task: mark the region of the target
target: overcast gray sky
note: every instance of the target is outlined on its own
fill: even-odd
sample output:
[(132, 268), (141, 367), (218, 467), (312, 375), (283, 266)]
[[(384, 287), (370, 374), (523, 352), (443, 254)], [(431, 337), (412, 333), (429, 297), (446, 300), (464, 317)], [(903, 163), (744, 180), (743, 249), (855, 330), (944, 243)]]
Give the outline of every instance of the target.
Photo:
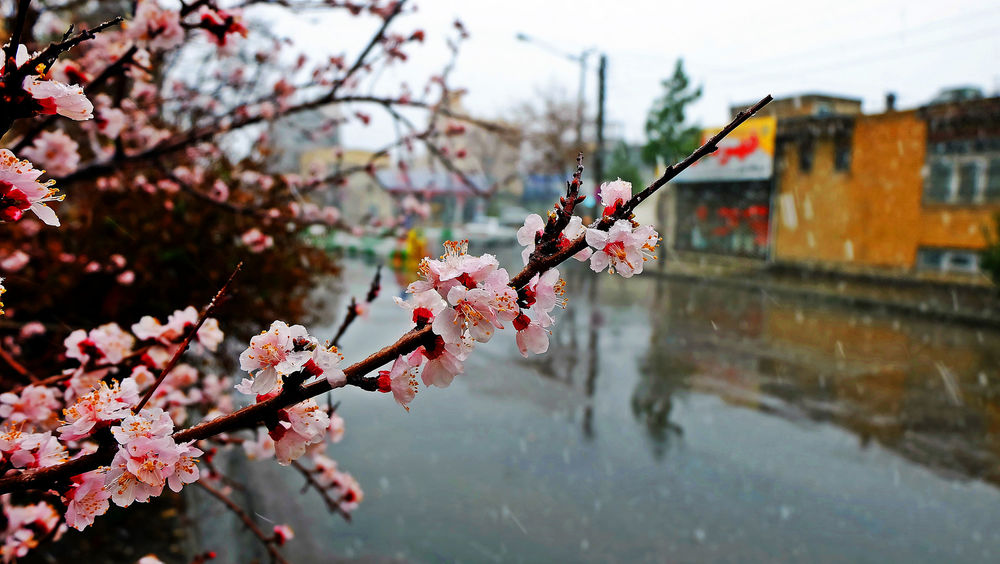
[[(579, 79), (579, 66), (540, 47), (514, 39), (520, 31), (573, 54), (593, 47), (609, 56), (607, 107), (609, 119), (620, 124), (629, 141), (642, 141), (644, 116), (677, 57), (683, 57), (688, 74), (705, 88), (703, 98), (692, 107), (691, 118), (706, 126), (725, 123), (730, 103), (753, 101), (768, 93), (779, 96), (816, 91), (863, 98), (866, 113), (882, 111), (886, 91), (895, 91), (900, 107), (922, 105), (943, 87), (970, 84), (995, 94), (1000, 86), (1000, 4), (994, 0), (927, 1), (895, 0), (880, 2), (849, 0), (839, 2), (758, 0), (754, 2), (578, 1), (513, 0), (497, 1), (425, 0), (417, 2), (418, 12), (403, 19), (399, 30), (422, 27), (429, 32), (426, 45), (415, 50), (408, 64), (379, 78), (386, 84), (435, 72), (447, 58), (441, 34), (456, 16), (462, 19), (472, 36), (462, 50), (451, 84), (469, 88), (466, 105), (476, 115), (495, 117), (540, 89), (560, 84), (569, 96), (575, 96)], [(294, 28), (294, 35), (317, 50), (362, 44), (372, 29), (335, 16)], [(346, 146), (375, 146), (387, 133), (378, 126), (366, 130), (349, 126), (344, 132)], [(592, 56), (586, 95), (592, 105), (596, 99), (596, 58)]]

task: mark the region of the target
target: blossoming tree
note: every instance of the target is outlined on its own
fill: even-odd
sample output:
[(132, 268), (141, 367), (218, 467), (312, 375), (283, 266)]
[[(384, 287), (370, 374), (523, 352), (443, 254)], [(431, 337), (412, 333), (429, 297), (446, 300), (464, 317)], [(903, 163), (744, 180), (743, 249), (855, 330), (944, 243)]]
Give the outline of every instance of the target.
[[(195, 483), (239, 516), (276, 561), (283, 561), (279, 547), (294, 536), (284, 525), (265, 532), (227, 494), (232, 480), (218, 471), (212, 459), (220, 449), (241, 449), (249, 458), (272, 459), (301, 473), (332, 510), (348, 519), (364, 498), (360, 484), (325, 453), (329, 443), (339, 441), (345, 426), (332, 405), (316, 400), (346, 386), (388, 395), (407, 411), (421, 385), (448, 388), (475, 347), (510, 327), (522, 355), (545, 353), (557, 309), (568, 306), (557, 266), (570, 258), (627, 278), (641, 273), (660, 241), (654, 227), (634, 222), (633, 209), (680, 172), (716, 147), (718, 142), (770, 99), (766, 98), (640, 192), (619, 179), (600, 187), (603, 215), (587, 225), (575, 211), (582, 197), (582, 155), (562, 197), (547, 216), (529, 215), (516, 237), (523, 246), (523, 268), (512, 275), (492, 254), (470, 255), (464, 242), (448, 242), (440, 259), (424, 259), (405, 299), (395, 299), (414, 327), (378, 351), (349, 351), (358, 360), (348, 365), (336, 342), (364, 306), (353, 300), (334, 342), (320, 342), (305, 326), (276, 320), (250, 340), (238, 359), (243, 376), (237, 384), (213, 363), (225, 336), (213, 312), (236, 279), (239, 266), (203, 310), (187, 307), (161, 318), (144, 314), (123, 327), (115, 321), (71, 331), (61, 341), (59, 354), (26, 362), (29, 341), (48, 331), (41, 323), (26, 323), (0, 349), (3, 363), (22, 380), (9, 383), (0, 398), (1, 503), (6, 522), (0, 556), (9, 562), (60, 536), (67, 527), (84, 531), (113, 505), (128, 507)], [(310, 85), (299, 87), (283, 76), (261, 93), (260, 80), (240, 65), (214, 77), (212, 96), (200, 84), (171, 81), (179, 54), (197, 33), (223, 57), (233, 57), (248, 30), (239, 10), (200, 0), (169, 8), (151, 0), (139, 0), (126, 22), (117, 18), (75, 34), (71, 30), (37, 52), (27, 48), (30, 19), (36, 28), (57, 25), (56, 10), (34, 10), (28, 0), (20, 1), (0, 68), (0, 130), (7, 148), (0, 149), (0, 217), (4, 229), (21, 229), (20, 238), (38, 236), (43, 227), (24, 227), (37, 220), (54, 230), (61, 227), (63, 187), (72, 199), (83, 184), (117, 196), (136, 189), (169, 209), (181, 193), (241, 218), (250, 226), (231, 242), (251, 255), (272, 247), (278, 226), (320, 223), (339, 228), (364, 229), (332, 207), (321, 207), (304, 197), (357, 173), (370, 173), (369, 165), (320, 172), (313, 178), (269, 174), (251, 157), (236, 162), (217, 147), (234, 131), (328, 104), (373, 104), (388, 112), (408, 130), (382, 152), (423, 144), (434, 154), (441, 130), (415, 128), (400, 108), (422, 108), (438, 123), (443, 109), (405, 93), (389, 97), (358, 94), (359, 77), (377, 66), (406, 59), (406, 45), (424, 40), (424, 32), (395, 33), (389, 24), (406, 9), (404, 2), (325, 2), (324, 7), (372, 14), (382, 22), (352, 64), (335, 57), (306, 71)], [(117, 254), (103, 263), (73, 256), (48, 258), (114, 272), (117, 284), (132, 284), (137, 273)], [(378, 273), (363, 303), (370, 303), (379, 293)], [(297, 58), (291, 76), (307, 67), (306, 59)], [(12, 291), (14, 308), (20, 308), (22, 296)], [(434, 82), (447, 94), (442, 77)], [(349, 114), (366, 122), (366, 113)]]

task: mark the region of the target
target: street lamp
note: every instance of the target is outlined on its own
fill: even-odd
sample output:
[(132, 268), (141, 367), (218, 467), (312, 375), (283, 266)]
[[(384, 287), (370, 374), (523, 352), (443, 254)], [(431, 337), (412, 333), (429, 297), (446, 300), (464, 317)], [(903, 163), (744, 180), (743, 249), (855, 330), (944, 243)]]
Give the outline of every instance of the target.
[(592, 48), (583, 51), (578, 55), (574, 55), (566, 52), (544, 41), (520, 32), (516, 34), (516, 39), (522, 42), (531, 43), (552, 53), (565, 58), (580, 65), (580, 71), (577, 106), (576, 135), (576, 143), (578, 151), (582, 149), (583, 139), (584, 106), (585, 88), (586, 66), (588, 56), (596, 50)]
[[(534, 44), (552, 53), (568, 59), (580, 65), (580, 76), (577, 107), (576, 142), (578, 150), (583, 150), (583, 123), (586, 64), (588, 56), (598, 50), (594, 48), (586, 49), (578, 55), (568, 53), (546, 42), (519, 32), (516, 36), (517, 40)], [(598, 71), (598, 96), (596, 128), (596, 143), (594, 159), (594, 198), (591, 204), (594, 208), (596, 214), (597, 194), (603, 175), (604, 108), (605, 100), (605, 86), (607, 59), (606, 55), (601, 53)]]

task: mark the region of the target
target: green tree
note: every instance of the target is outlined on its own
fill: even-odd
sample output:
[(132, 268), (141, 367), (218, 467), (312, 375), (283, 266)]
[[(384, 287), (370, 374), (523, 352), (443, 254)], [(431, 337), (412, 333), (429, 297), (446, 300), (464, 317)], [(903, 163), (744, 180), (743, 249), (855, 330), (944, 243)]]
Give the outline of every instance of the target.
[(665, 92), (655, 100), (647, 116), (645, 127), (647, 142), (642, 149), (642, 160), (655, 167), (658, 159), (667, 164), (675, 162), (696, 148), (700, 140), (700, 130), (698, 126), (685, 124), (685, 111), (687, 106), (701, 97), (702, 91), (701, 87), (692, 87), (688, 75), (684, 72), (682, 59), (678, 59), (671, 77), (661, 82)]
[(635, 150), (627, 145), (624, 141), (620, 141), (614, 148), (610, 155), (608, 165), (605, 176), (606, 179), (612, 179), (619, 178), (629, 182), (635, 187), (641, 187), (643, 184), (643, 178), (640, 169), (639, 156)]

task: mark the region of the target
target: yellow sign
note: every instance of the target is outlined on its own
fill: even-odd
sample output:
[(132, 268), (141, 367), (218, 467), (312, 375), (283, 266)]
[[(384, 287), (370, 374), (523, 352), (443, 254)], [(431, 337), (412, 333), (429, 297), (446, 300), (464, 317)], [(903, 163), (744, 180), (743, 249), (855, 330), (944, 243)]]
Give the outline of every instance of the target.
[[(703, 158), (677, 177), (676, 182), (699, 182), (722, 181), (761, 180), (770, 178), (773, 171), (774, 148), (777, 123), (775, 117), (760, 117), (747, 120), (721, 141), (716, 152)], [(702, 144), (710, 138), (723, 128), (715, 128), (702, 130)]]

